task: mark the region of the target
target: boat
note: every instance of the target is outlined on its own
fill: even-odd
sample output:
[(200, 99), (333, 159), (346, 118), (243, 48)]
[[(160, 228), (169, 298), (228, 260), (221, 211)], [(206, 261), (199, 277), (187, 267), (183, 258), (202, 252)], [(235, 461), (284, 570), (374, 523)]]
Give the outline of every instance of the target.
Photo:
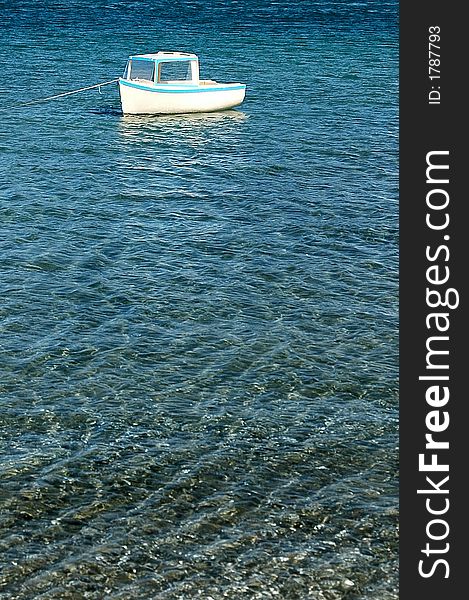
[(123, 76), (119, 78), (119, 89), (123, 114), (177, 114), (219, 111), (229, 109), (241, 104), (245, 97), (246, 85), (241, 83), (222, 83), (209, 79), (199, 79), (199, 60), (196, 54), (181, 52), (170, 52), (160, 51), (152, 54), (131, 55), (128, 59)]

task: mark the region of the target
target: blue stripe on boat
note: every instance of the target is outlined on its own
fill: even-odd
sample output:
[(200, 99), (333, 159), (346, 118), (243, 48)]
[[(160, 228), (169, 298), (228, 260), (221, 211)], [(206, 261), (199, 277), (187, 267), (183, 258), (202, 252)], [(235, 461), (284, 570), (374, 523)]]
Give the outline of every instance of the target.
[(131, 82), (120, 78), (119, 82), (123, 85), (137, 89), (151, 92), (168, 93), (196, 93), (201, 92), (228, 91), (245, 89), (245, 84), (236, 84), (224, 86), (223, 87), (219, 86), (214, 87), (206, 86), (200, 87), (188, 85), (183, 89), (180, 87), (176, 88), (172, 88), (165, 84), (157, 84), (154, 86), (146, 86)]

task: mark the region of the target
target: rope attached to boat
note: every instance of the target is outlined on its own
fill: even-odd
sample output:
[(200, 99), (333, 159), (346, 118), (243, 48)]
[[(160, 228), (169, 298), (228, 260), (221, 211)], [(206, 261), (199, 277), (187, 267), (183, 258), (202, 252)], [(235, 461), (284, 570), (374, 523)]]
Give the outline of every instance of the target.
[(32, 105), (56, 99), (62, 97), (67, 96), (81, 92), (96, 88), (100, 88), (103, 86), (115, 83), (120, 79), (117, 78), (112, 80), (85, 87), (79, 89), (66, 92), (43, 98), (42, 98), (24, 103), (18, 104), (11, 108), (18, 108)]

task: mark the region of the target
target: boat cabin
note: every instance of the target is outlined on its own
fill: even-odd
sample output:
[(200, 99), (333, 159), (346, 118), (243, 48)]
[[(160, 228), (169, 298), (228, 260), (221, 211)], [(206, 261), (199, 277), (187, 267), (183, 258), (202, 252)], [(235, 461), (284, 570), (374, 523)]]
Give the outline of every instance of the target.
[(179, 52), (159, 52), (154, 54), (133, 55), (129, 57), (124, 73), (123, 78), (128, 81), (141, 82), (145, 84), (158, 84), (188, 85), (197, 86), (200, 84), (199, 73), (199, 66), (198, 57), (194, 54)]

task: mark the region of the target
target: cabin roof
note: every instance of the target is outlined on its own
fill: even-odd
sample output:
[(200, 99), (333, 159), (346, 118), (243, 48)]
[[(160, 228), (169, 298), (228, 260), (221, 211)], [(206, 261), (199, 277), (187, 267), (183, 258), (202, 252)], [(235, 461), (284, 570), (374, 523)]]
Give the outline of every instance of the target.
[(197, 55), (190, 53), (180, 52), (176, 52), (160, 51), (156, 53), (143, 54), (139, 55), (131, 55), (128, 59), (136, 59), (145, 60), (156, 61), (193, 60), (198, 60)]

